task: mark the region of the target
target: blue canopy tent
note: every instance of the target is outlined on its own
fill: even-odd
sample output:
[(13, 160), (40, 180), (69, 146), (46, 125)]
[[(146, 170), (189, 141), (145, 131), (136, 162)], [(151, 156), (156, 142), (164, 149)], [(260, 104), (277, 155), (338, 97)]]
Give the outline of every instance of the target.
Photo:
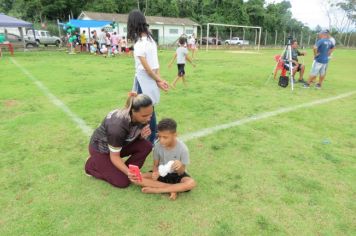
[[(2, 13), (0, 13), (0, 27), (18, 28), (25, 48), (25, 42), (23, 33), (22, 28), (32, 28), (33, 30), (33, 24), (16, 18), (9, 16), (6, 15)], [(6, 31), (5, 33), (5, 38), (6, 36)]]
[[(112, 22), (113, 21), (108, 21), (90, 20), (84, 20), (72, 19), (66, 24), (70, 24), (77, 28), (88, 28), (89, 37), (91, 37), (90, 34), (90, 28), (100, 28), (111, 24)], [(63, 23), (57, 23), (60, 25), (66, 25)]]
[(0, 13), (0, 27), (25, 27), (30, 28), (34, 25), (33, 24), (16, 18), (8, 16), (2, 13)]
[(106, 21), (88, 20), (80, 20), (72, 19), (67, 23), (69, 23), (74, 26), (78, 28), (98, 28), (103, 27), (112, 23), (112, 21)]

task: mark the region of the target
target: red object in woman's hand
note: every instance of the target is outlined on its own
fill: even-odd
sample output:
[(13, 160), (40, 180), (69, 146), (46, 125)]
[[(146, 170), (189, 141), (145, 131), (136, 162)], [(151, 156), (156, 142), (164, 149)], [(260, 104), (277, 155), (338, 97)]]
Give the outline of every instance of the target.
[(140, 170), (138, 166), (129, 164), (129, 170), (132, 174), (133, 172), (137, 178), (138, 182), (142, 182), (142, 176)]

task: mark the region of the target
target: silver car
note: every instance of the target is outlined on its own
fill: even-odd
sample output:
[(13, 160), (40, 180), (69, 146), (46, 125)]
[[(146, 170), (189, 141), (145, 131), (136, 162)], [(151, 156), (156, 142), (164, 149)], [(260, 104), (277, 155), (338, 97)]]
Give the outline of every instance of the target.
[[(5, 41), (9, 41), (15, 48), (23, 47), (24, 44), (21, 37), (17, 35), (10, 33), (8, 33), (5, 37)], [(34, 40), (29, 39), (25, 37), (24, 39), (25, 43), (25, 47), (28, 48), (38, 47), (38, 42), (37, 42)]]

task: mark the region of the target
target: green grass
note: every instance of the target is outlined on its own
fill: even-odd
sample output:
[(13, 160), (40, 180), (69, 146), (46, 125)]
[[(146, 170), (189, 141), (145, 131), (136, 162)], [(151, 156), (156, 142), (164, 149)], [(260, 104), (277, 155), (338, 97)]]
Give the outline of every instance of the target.
[[(175, 202), (169, 201), (167, 195), (144, 195), (136, 185), (125, 189), (117, 189), (104, 182), (84, 176), (83, 168), (87, 155), (88, 137), (57, 107), (17, 68), (6, 53), (0, 60), (0, 184), (1, 188), (0, 207), (0, 235), (356, 235), (356, 120), (356, 95), (325, 104), (303, 109), (221, 131), (208, 136), (187, 142), (191, 156), (189, 171), (198, 184), (197, 188), (188, 193), (180, 194)], [(355, 70), (356, 50), (339, 50), (335, 52), (322, 90), (296, 88), (294, 92), (278, 87), (274, 81), (266, 81), (274, 66), (273, 55), (280, 52), (267, 50), (257, 54), (241, 54), (222, 51), (199, 51), (196, 69), (186, 65), (188, 87), (178, 84), (177, 89), (162, 94), (160, 103), (157, 107), (158, 119), (171, 116), (177, 120), (179, 133), (183, 134), (248, 117), (257, 114), (333, 96), (356, 90)], [(127, 93), (131, 88), (134, 74), (133, 57), (107, 58), (85, 55), (68, 55), (61, 52), (32, 52), (28, 53), (16, 53), (14, 59), (40, 81), (91, 127), (95, 128), (109, 111), (124, 104)], [(163, 78), (173, 82), (177, 68), (168, 69), (167, 65), (174, 52), (162, 51), (159, 55)], [(153, 164), (150, 156), (143, 167), (144, 171), (149, 170)], [(306, 77), (310, 69), (312, 58), (308, 56), (305, 62), (307, 67)]]

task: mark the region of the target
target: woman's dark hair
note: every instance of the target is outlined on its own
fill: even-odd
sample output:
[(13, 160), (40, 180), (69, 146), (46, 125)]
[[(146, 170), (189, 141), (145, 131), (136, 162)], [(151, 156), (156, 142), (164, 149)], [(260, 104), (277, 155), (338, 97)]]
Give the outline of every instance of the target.
[(143, 33), (147, 34), (148, 38), (152, 39), (152, 35), (148, 29), (149, 25), (147, 24), (145, 16), (138, 10), (132, 10), (129, 14), (127, 24), (127, 38), (133, 40), (131, 41), (137, 42)]
[(130, 93), (126, 103), (126, 108), (129, 109), (130, 113), (133, 112), (131, 111), (138, 112), (141, 108), (145, 108), (151, 106), (152, 106), (152, 101), (150, 97), (146, 95), (142, 94), (137, 94), (133, 92)]
[(165, 118), (163, 119), (159, 122), (157, 127), (158, 131), (169, 131), (175, 133), (177, 129), (177, 125), (176, 121), (170, 118)]

